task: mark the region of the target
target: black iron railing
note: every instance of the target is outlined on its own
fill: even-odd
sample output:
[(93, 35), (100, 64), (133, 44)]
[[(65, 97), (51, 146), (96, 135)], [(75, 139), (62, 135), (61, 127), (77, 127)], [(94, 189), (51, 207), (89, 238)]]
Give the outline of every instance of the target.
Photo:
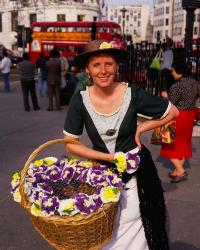
[[(150, 65), (157, 52), (159, 51), (162, 45), (161, 43), (157, 44), (150, 43), (146, 42), (143, 42), (138, 44), (134, 44), (127, 46), (128, 54), (128, 59), (125, 65), (121, 66), (121, 75), (123, 80), (130, 83), (133, 83), (142, 87), (148, 91), (158, 96), (162, 90), (169, 88), (172, 83), (165, 85), (163, 81), (161, 71), (153, 70), (150, 69)], [(200, 79), (200, 39), (196, 39), (193, 43), (193, 49), (191, 58), (186, 58), (186, 52), (184, 48), (174, 44), (172, 49), (174, 56), (174, 60), (181, 60), (186, 61), (187, 64), (192, 76), (196, 78), (196, 79)]]

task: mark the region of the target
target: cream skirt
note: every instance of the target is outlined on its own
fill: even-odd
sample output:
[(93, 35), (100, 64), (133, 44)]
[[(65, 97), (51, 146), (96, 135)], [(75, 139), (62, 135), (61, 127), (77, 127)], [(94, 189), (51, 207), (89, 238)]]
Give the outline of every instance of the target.
[(137, 181), (135, 175), (126, 185), (127, 190), (123, 190), (121, 193), (118, 212), (117, 211), (115, 230), (112, 238), (110, 242), (101, 249), (104, 250), (149, 250), (147, 243), (141, 219), (139, 208), (139, 203), (137, 187)]

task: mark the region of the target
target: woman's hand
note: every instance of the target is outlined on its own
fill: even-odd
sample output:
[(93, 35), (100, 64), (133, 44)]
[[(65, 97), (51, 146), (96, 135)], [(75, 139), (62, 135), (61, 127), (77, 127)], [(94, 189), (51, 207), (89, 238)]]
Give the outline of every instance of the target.
[(171, 103), (171, 107), (169, 112), (163, 119), (153, 120), (147, 120), (143, 122), (140, 122), (137, 128), (135, 136), (135, 141), (140, 150), (142, 146), (141, 141), (141, 137), (142, 133), (146, 132), (147, 131), (151, 130), (162, 125), (170, 123), (173, 120), (178, 116), (179, 112), (177, 108), (172, 104)]
[(139, 126), (140, 126), (140, 124), (137, 128), (135, 136), (135, 141), (139, 149), (143, 148), (142, 147), (141, 140), (141, 134)]
[(162, 91), (161, 94), (161, 98), (162, 96), (165, 100), (166, 99), (168, 98), (168, 94), (167, 91)]

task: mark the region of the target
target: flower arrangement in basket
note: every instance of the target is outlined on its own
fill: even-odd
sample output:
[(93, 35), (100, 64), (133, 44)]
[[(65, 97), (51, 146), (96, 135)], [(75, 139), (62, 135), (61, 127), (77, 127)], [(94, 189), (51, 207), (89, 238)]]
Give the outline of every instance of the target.
[[(42, 145), (32, 153), (25, 165), (21, 173), (14, 173), (11, 184), (13, 197), (15, 201), (21, 203), (28, 213), (31, 220), (36, 229), (44, 239), (57, 249), (79, 249), (83, 250), (96, 249), (103, 245), (110, 240), (112, 234), (117, 205), (120, 195), (120, 191), (124, 185), (121, 179), (104, 165), (93, 161), (81, 161), (73, 157), (71, 157), (60, 160), (54, 157), (46, 157), (35, 161), (35, 156), (42, 150), (50, 145), (64, 142), (64, 139), (58, 139), (46, 143)], [(115, 159), (116, 167), (119, 173), (126, 171), (130, 173), (135, 171), (139, 163), (139, 159), (137, 155), (116, 153)]]

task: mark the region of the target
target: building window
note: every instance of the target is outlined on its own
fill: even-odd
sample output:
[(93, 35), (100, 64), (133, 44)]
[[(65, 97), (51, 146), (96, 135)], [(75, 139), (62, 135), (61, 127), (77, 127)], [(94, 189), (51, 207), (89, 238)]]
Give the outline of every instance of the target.
[(85, 17), (85, 15), (77, 15), (77, 21), (84, 21)]
[(168, 26), (169, 24), (169, 19), (167, 19), (169, 18), (165, 19), (165, 25)]
[(138, 27), (142, 26), (141, 25), (141, 22), (139, 20), (138, 22)]
[(17, 31), (18, 19), (18, 15), (16, 11), (12, 11), (11, 14), (11, 31)]
[(0, 12), (0, 32), (2, 32), (2, 14)]
[(57, 21), (65, 21), (65, 14), (57, 14)]
[(169, 14), (169, 7), (167, 5), (166, 10), (166, 14)]
[(29, 15), (30, 25), (34, 22), (37, 22), (37, 15), (34, 13), (32, 13)]

